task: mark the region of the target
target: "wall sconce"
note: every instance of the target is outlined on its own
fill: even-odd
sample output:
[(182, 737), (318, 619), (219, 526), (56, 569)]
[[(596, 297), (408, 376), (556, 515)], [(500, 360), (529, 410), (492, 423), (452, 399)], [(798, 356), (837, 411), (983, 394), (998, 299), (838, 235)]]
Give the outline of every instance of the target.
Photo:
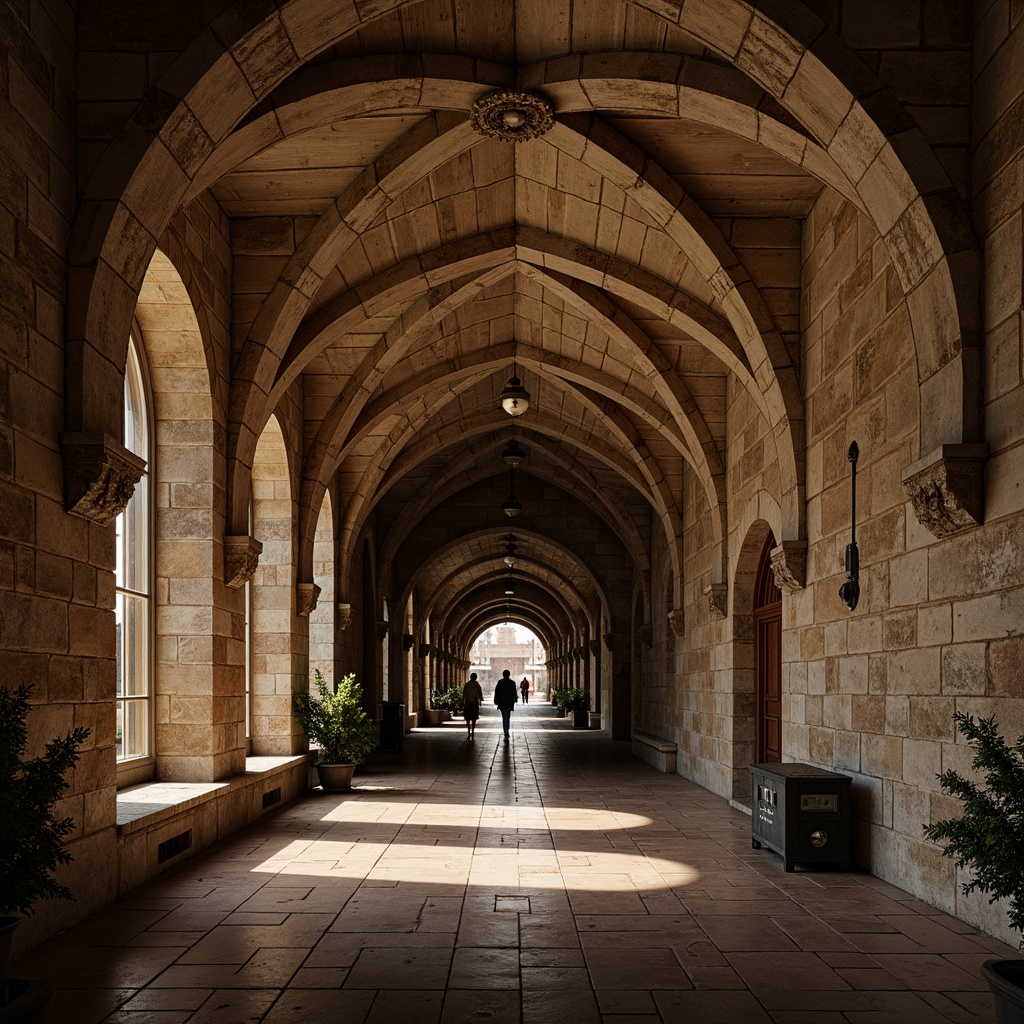
[(856, 608), (859, 598), (860, 591), (859, 584), (859, 555), (855, 538), (856, 516), (856, 466), (859, 455), (859, 449), (857, 444), (854, 440), (849, 447), (847, 457), (851, 465), (851, 539), (846, 548), (845, 557), (845, 565), (847, 573), (847, 581), (840, 587), (839, 594), (844, 604), (852, 611)]
[(513, 374), (506, 384), (499, 397), (503, 410), (511, 416), (516, 417), (521, 415), (528, 411), (530, 404), (530, 395), (523, 385), (517, 374), (516, 360), (513, 360)]

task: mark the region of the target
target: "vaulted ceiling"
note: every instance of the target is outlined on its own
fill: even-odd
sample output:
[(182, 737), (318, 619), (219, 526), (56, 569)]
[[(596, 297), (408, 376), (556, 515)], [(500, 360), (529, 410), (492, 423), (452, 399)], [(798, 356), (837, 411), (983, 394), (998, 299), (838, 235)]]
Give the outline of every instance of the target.
[[(556, 491), (598, 519), (643, 571), (653, 533), (662, 533), (678, 582), (682, 547), (684, 462), (699, 481), (720, 543), (724, 529), (727, 378), (747, 391), (788, 453), (779, 459), (794, 481), (801, 474), (802, 418), (799, 379), (800, 222), (825, 186), (857, 199), (840, 170), (802, 127), (753, 80), (713, 55), (687, 33), (633, 3), (426, 0), (379, 19), (288, 76), (221, 145), (192, 185), (190, 196), (208, 187), (231, 219), (236, 246), (236, 375), (231, 398), (238, 463), (250, 463), (258, 431), (301, 378), (306, 439), (299, 525), (308, 577), (316, 522), (325, 489), (336, 481), (340, 498), (341, 589), (362, 532), (375, 523), (381, 572), (432, 597), (431, 614), (469, 645), (468, 631), (501, 615), (502, 537), (510, 528), (497, 509), (479, 507), (482, 489), (506, 486), (500, 450), (514, 436), (529, 453), (515, 486), (526, 506)], [(540, 516), (522, 516), (523, 616), (550, 641), (574, 617), (595, 615), (603, 598), (592, 572)], [(468, 113), (477, 99), (505, 88), (527, 89), (551, 103), (556, 124), (543, 138), (511, 143), (474, 132)], [(462, 536), (417, 548), (409, 566), (410, 538), (446, 503), (468, 510)], [(528, 414), (512, 422), (496, 400), (514, 365), (533, 398)]]

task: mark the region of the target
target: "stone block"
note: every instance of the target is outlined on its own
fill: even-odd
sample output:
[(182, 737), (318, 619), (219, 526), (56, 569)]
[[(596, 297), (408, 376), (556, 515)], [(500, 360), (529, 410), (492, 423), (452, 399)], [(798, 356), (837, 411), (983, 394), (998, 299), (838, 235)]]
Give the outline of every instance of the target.
[(930, 790), (939, 788), (936, 776), (941, 772), (941, 743), (931, 740), (909, 739), (903, 740), (903, 761), (901, 777), (908, 784)]
[(986, 655), (986, 645), (982, 643), (966, 643), (946, 646), (942, 648), (942, 693), (954, 696), (964, 696), (985, 695), (987, 688)]

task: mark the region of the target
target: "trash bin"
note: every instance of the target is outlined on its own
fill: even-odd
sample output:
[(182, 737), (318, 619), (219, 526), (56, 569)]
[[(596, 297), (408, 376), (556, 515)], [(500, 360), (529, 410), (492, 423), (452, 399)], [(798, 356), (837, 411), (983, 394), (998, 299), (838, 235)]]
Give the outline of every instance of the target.
[(405, 703), (400, 701), (382, 700), (381, 705), (380, 730), (380, 750), (387, 752), (401, 751), (403, 747), (405, 711)]

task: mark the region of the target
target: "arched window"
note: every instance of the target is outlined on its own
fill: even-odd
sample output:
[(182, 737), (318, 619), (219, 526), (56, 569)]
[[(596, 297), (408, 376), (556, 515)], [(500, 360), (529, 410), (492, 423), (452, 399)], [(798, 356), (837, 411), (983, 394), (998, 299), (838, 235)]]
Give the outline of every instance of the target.
[(130, 340), (126, 366), (124, 396), (124, 443), (129, 450), (147, 461), (147, 471), (143, 473), (125, 510), (116, 520), (116, 565), (117, 707), (116, 756), (119, 765), (151, 758), (153, 719), (151, 711), (152, 679), (151, 539), (150, 476), (150, 405), (140, 358), (134, 340)]

